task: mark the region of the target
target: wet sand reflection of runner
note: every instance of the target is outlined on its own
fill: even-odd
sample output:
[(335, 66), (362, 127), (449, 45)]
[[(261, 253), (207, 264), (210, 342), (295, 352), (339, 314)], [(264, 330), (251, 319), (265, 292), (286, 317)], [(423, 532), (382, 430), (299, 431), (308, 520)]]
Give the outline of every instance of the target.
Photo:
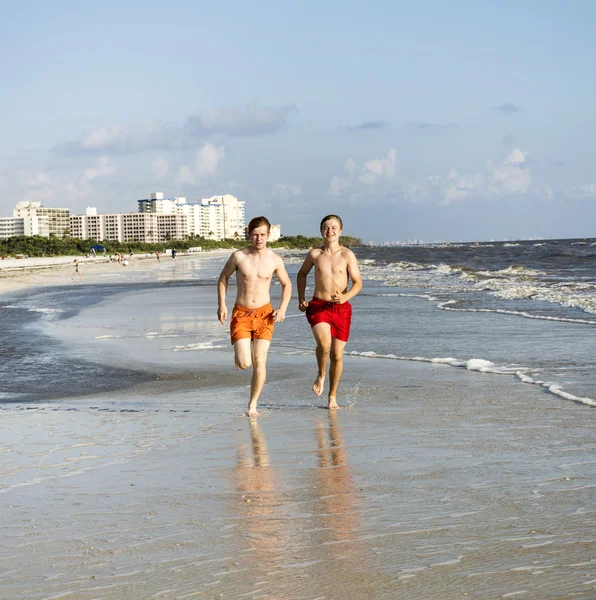
[(253, 551), (249, 558), (252, 568), (265, 575), (277, 568), (287, 551), (288, 545), (287, 527), (283, 514), (283, 499), (278, 487), (275, 470), (272, 465), (266, 441), (257, 419), (251, 418), (249, 422), (251, 442), (250, 447), (245, 444), (239, 445), (237, 451), (237, 465), (234, 471), (235, 488), (243, 495), (236, 501), (243, 504), (240, 512), (244, 518), (239, 526)]
[[(313, 545), (317, 550), (318, 557), (324, 557), (321, 569), (316, 568), (317, 590), (330, 598), (369, 598), (386, 597), (387, 590), (395, 587), (392, 578), (381, 572), (371, 558), (375, 554), (366, 538), (368, 533), (363, 512), (364, 500), (361, 496), (354, 472), (348, 458), (339, 422), (339, 414), (335, 411), (330, 411), (325, 419), (319, 420), (315, 426), (318, 466), (315, 470), (315, 480), (319, 495), (316, 511), (321, 526)], [(332, 570), (333, 576), (328, 576)]]

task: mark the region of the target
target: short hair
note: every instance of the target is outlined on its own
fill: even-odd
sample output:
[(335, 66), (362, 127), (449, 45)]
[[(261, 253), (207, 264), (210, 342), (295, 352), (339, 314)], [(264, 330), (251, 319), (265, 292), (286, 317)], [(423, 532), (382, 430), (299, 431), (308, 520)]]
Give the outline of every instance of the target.
[(257, 228), (262, 226), (266, 226), (269, 233), (271, 229), (271, 225), (268, 219), (264, 216), (259, 216), (252, 218), (248, 225), (248, 234), (250, 235), (253, 230)]
[(327, 220), (334, 219), (338, 221), (341, 229), (343, 230), (343, 224), (342, 220), (340, 216), (333, 214), (331, 214), (326, 216), (321, 220), (320, 227), (320, 232), (322, 229), (323, 225)]

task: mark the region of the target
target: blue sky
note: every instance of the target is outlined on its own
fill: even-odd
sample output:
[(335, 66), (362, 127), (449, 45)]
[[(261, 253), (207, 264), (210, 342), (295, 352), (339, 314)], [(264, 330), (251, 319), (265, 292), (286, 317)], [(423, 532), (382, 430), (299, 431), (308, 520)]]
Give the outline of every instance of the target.
[(69, 207), (74, 214), (94, 205), (101, 212), (135, 212), (136, 200), (156, 191), (193, 200), (229, 192), (246, 201), (247, 217), (265, 214), (287, 234), (316, 235), (320, 217), (331, 212), (343, 215), (346, 232), (376, 242), (411, 238), (455, 240), (596, 236), (596, 81), (594, 77), (596, 3), (586, 1), (481, 3), (460, 1), (378, 2), (195, 2), (108, 1), (100, 2), (38, 1), (3, 7), (0, 22), (0, 76), (4, 93), (0, 95), (0, 216), (10, 216), (17, 200), (40, 200), (47, 206)]

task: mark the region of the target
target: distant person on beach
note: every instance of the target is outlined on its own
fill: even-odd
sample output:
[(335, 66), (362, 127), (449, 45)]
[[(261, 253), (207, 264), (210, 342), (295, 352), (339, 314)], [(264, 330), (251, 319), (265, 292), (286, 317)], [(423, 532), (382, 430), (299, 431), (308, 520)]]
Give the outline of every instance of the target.
[[(353, 252), (348, 248), (340, 245), (340, 237), (343, 227), (342, 219), (336, 215), (326, 215), (321, 222), (320, 229), (323, 239), (323, 246), (309, 251), (298, 273), (297, 280), (299, 310), (305, 312), (316, 342), (316, 352), (318, 372), (312, 388), (317, 397), (323, 394), (328, 359), (330, 358), (329, 379), (328, 409), (337, 409), (337, 389), (343, 369), (343, 354), (350, 332), (352, 309), (349, 300), (358, 294), (362, 288), (362, 282), (356, 258)], [(309, 302), (305, 298), (307, 275), (315, 266), (315, 284), (313, 298)], [(348, 290), (349, 279), (352, 284)]]
[(160, 255), (159, 251), (156, 251), (155, 254), (157, 261), (160, 262)]
[(71, 276), (71, 280), (74, 280), (77, 275), (82, 279), (83, 278), (82, 274), (80, 270), (79, 264), (77, 259), (74, 260), (75, 270), (72, 277)]
[[(257, 402), (266, 380), (266, 362), (275, 323), (283, 322), (291, 296), (291, 282), (281, 258), (266, 247), (270, 234), (271, 226), (266, 216), (252, 218), (248, 226), (250, 245), (243, 249), (233, 252), (221, 272), (218, 283), (218, 318), (223, 325), (229, 313), (226, 304), (226, 294), (230, 276), (236, 272), (237, 290), (235, 304), (231, 315), (230, 332), (235, 355), (235, 364), (238, 369), (244, 370), (253, 367), (250, 396), (247, 413), (249, 417), (257, 416)], [(270, 287), (273, 274), (277, 276), (282, 288), (282, 298), (278, 309), (274, 311), (270, 299)]]
[(172, 249), (171, 253), (172, 257), (173, 260), (177, 262), (177, 250), (173, 249)]

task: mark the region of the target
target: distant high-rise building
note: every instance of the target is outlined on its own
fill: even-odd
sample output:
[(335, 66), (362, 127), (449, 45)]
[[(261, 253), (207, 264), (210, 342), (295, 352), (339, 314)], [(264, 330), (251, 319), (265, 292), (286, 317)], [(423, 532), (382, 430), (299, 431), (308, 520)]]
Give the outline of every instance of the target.
[(175, 214), (186, 217), (188, 237), (194, 235), (214, 240), (233, 239), (242, 239), (245, 225), (245, 202), (229, 194), (207, 198), (194, 203), (188, 203), (185, 197), (164, 198), (163, 192), (155, 192), (150, 195), (150, 198), (138, 200), (138, 209), (140, 213)]
[(43, 233), (29, 233), (25, 232), (24, 235), (45, 235), (45, 224), (39, 221), (35, 222), (35, 218), (47, 217), (47, 235), (54, 235), (57, 237), (64, 237), (69, 235), (69, 222), (70, 210), (65, 208), (59, 208), (43, 207), (41, 202), (34, 202), (24, 201), (18, 202), (13, 212), (13, 217), (25, 219), (29, 224), (30, 229), (40, 231)]

